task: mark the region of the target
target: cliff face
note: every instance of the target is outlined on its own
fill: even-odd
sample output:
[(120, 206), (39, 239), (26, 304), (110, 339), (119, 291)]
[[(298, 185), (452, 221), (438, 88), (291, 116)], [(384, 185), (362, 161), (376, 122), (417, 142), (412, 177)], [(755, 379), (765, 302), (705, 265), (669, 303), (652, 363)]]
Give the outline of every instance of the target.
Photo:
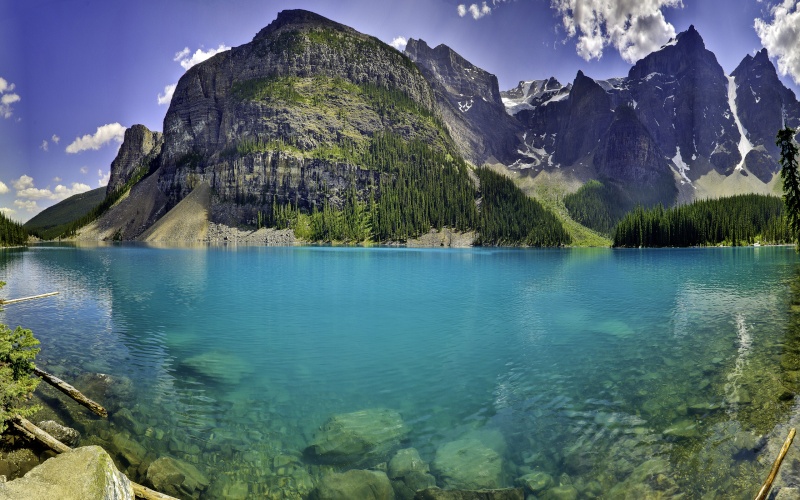
[(405, 52), (409, 58), (414, 61), (433, 88), (438, 109), (462, 156), (479, 166), (489, 159), (494, 158), (504, 163), (511, 163), (519, 158), (519, 138), (522, 132), (522, 125), (506, 113), (501, 97), (497, 77), (475, 66), (444, 44), (432, 49), (422, 40), (409, 39)]
[(406, 56), (378, 40), (309, 12), (284, 11), (249, 43), (220, 54), (190, 69), (179, 81), (164, 123), (164, 141), (158, 185), (173, 206), (201, 182), (207, 182), (219, 200), (235, 202), (238, 215), (246, 218), (269, 202), (289, 202), (302, 207), (321, 206), (324, 198), (336, 204), (352, 181), (359, 189), (376, 180), (378, 173), (353, 166), (352, 156), (365, 152), (375, 132), (388, 132), (410, 140), (418, 138), (441, 149), (450, 144), (433, 119), (434, 95), (422, 74)]
[(109, 181), (106, 190), (107, 195), (124, 186), (131, 178), (139, 167), (150, 168), (150, 162), (156, 160), (161, 151), (163, 144), (163, 135), (159, 132), (153, 132), (143, 125), (134, 125), (125, 131), (123, 142), (117, 155), (111, 164)]

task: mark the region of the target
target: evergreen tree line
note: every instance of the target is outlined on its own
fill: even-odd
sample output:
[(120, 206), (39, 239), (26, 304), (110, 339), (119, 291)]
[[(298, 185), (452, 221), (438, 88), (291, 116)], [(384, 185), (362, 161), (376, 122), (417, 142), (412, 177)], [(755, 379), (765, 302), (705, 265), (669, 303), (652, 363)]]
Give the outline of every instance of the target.
[(752, 244), (757, 241), (770, 244), (789, 243), (794, 240), (787, 224), (782, 199), (771, 196), (747, 194), (718, 199), (697, 201), (690, 204), (667, 209), (660, 205), (649, 209), (639, 206), (622, 218), (616, 227), (613, 238), (615, 247), (670, 247), (730, 245)]
[[(419, 140), (407, 140), (388, 131), (374, 135), (366, 154), (362, 155), (362, 167), (387, 173), (378, 184), (367, 187), (367, 192), (359, 195), (354, 188), (349, 189), (340, 209), (326, 201), (321, 208), (314, 206), (309, 211), (273, 196), (268, 206), (257, 214), (257, 227), (292, 228), (299, 237), (313, 241), (339, 241), (350, 242), (373, 241), (402, 241), (422, 235), (432, 228), (449, 228), (461, 231), (476, 230), (480, 232), (480, 243), (488, 245), (510, 245), (555, 246), (570, 243), (570, 237), (557, 218), (538, 203), (521, 192), (512, 181), (488, 169), (477, 169), (481, 187), (478, 193), (470, 179), (466, 163), (461, 159), (439, 151)], [(476, 200), (481, 197), (480, 210)]]
[(26, 243), (28, 238), (28, 232), (22, 225), (9, 219), (0, 211), (0, 246), (11, 246), (22, 245)]
[(606, 235), (612, 235), (617, 222), (636, 204), (630, 204), (620, 192), (618, 188), (608, 184), (604, 184), (596, 180), (591, 180), (582, 186), (577, 192), (568, 194), (564, 198), (564, 204), (573, 220), (599, 233)]

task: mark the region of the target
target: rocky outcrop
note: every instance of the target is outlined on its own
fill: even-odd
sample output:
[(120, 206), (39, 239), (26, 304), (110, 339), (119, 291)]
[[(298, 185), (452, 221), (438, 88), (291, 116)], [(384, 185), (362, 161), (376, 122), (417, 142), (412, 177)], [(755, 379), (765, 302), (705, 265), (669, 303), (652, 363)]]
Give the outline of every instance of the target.
[(387, 459), (390, 452), (398, 447), (401, 441), (410, 431), (396, 411), (385, 409), (369, 409), (356, 412), (332, 416), (320, 429), (304, 452), (311, 460), (322, 463), (348, 465), (374, 465)]
[(57, 498), (61, 500), (83, 500), (87, 499), (110, 500), (134, 500), (134, 495), (131, 483), (115, 466), (110, 456), (98, 446), (89, 446), (75, 449), (47, 460), (29, 472), (22, 478), (0, 484), (0, 499), (8, 500)]
[(437, 106), (451, 135), (465, 158), (477, 165), (481, 165), (491, 158), (510, 164), (518, 158), (519, 140), (522, 130), (520, 123), (505, 112), (496, 76), (472, 64), (443, 43), (432, 49), (423, 40), (409, 39), (405, 52), (420, 69), (434, 90)]
[(132, 126), (125, 131), (123, 142), (116, 157), (111, 164), (109, 181), (106, 190), (109, 194), (125, 185), (140, 167), (150, 170), (150, 164), (159, 156), (163, 143), (163, 135), (159, 132), (153, 132), (143, 125), (136, 124)]

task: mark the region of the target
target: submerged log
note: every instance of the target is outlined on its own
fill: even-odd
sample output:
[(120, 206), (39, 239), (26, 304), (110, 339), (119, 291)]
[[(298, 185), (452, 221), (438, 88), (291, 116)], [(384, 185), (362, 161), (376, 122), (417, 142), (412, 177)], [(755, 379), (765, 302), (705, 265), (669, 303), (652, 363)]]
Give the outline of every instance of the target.
[(779, 453), (765, 482), (754, 499), (757, 500), (762, 500), (766, 499), (783, 461), (791, 445), (796, 433), (796, 429), (792, 427)]
[[(48, 433), (21, 416), (17, 415), (12, 421), (13, 426), (24, 435), (41, 443), (57, 453), (64, 453), (72, 449), (58, 440)], [(145, 500), (178, 500), (170, 496), (156, 491), (131, 481), (135, 496)]]
[(25, 301), (35, 299), (47, 297), (56, 295), (60, 292), (51, 292), (43, 294), (32, 296), (13, 299), (0, 299), (0, 305), (12, 304), (13, 303)]
[(51, 385), (55, 387), (65, 394), (69, 396), (77, 402), (91, 410), (94, 413), (102, 417), (107, 418), (108, 414), (107, 410), (102, 406), (96, 402), (85, 396), (79, 391), (69, 384), (55, 376), (35, 367), (33, 372)]

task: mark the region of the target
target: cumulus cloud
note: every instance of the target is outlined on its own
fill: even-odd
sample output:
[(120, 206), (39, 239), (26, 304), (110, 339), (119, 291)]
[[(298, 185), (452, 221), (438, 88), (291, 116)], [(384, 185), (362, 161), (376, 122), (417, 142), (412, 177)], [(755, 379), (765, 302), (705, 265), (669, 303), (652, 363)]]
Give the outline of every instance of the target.
[(0, 182), (0, 194), (5, 194), (9, 192), (9, 189), (7, 185), (1, 181)]
[(11, 105), (21, 100), (20, 96), (13, 92), (16, 84), (10, 83), (0, 76), (0, 116), (7, 119), (13, 115), (13, 111)]
[(3, 214), (8, 217), (12, 217), (15, 213), (16, 215), (16, 210), (13, 209), (8, 207), (0, 207), (0, 213), (4, 213)]
[(27, 175), (23, 175), (18, 179), (12, 182), (12, 186), (17, 190), (23, 190), (28, 188), (33, 187), (33, 178)]
[(41, 210), (38, 206), (36, 201), (30, 200), (22, 200), (16, 199), (18, 200), (14, 200), (14, 205), (18, 208), (26, 211), (30, 213), (35, 213)]
[(49, 145), (47, 140), (43, 140), (41, 146), (40, 144), (40, 149), (41, 149), (46, 152), (49, 150)]
[(52, 142), (53, 142), (56, 144), (58, 144), (60, 140), (60, 138), (58, 135), (54, 134), (53, 134), (51, 138)]
[(391, 41), (390, 45), (399, 51), (403, 51), (405, 48), (407, 44), (407, 40), (405, 37), (401, 36), (397, 36)]
[(206, 60), (219, 53), (230, 50), (230, 47), (225, 46), (224, 44), (220, 44), (218, 48), (205, 51), (198, 49), (190, 56), (190, 50), (187, 46), (181, 51), (175, 54), (174, 61), (179, 62), (182, 67), (187, 70), (197, 64)]
[(157, 101), (159, 105), (169, 105), (170, 103), (177, 85), (178, 84), (171, 84), (165, 86), (163, 94), (159, 93), (157, 97)]
[(624, 60), (632, 64), (660, 47), (676, 34), (674, 27), (664, 18), (663, 8), (683, 8), (682, 0), (551, 0), (551, 6), (560, 16), (568, 38), (577, 37), (577, 54), (586, 60), (600, 59), (605, 48), (610, 45), (617, 49)]
[[(24, 175), (12, 183), (16, 191), (16, 197), (18, 198), (15, 202), (16, 205), (27, 210), (27, 207), (35, 207), (36, 200), (49, 200), (60, 201), (76, 194), (82, 193), (90, 190), (91, 187), (82, 183), (74, 182), (69, 186), (58, 184), (51, 190), (49, 186), (46, 188), (36, 188), (32, 177)], [(24, 203), (24, 206), (17, 203)]]
[[(475, 21), (491, 13), (492, 7), (488, 6), (486, 2), (482, 2), (481, 5), (474, 3), (468, 6), (464, 4), (459, 4), (457, 7), (457, 12), (460, 17), (465, 17), (467, 13), (471, 14), (471, 15)], [(492, 3), (495, 4), (499, 2), (496, 0)]]
[(108, 184), (110, 177), (110, 170), (105, 172), (105, 174), (100, 168), (98, 171), (98, 187), (106, 186)]
[(98, 127), (96, 131), (93, 135), (87, 134), (82, 137), (76, 139), (66, 147), (66, 153), (76, 153), (87, 150), (97, 150), (104, 145), (112, 141), (122, 142), (126, 128), (118, 123), (113, 123)]
[(765, 20), (757, 18), (754, 22), (754, 28), (762, 44), (772, 57), (777, 57), (778, 69), (781, 75), (790, 75), (796, 84), (800, 84), (800, 0), (784, 0), (783, 2), (772, 6), (769, 10), (770, 19)]

